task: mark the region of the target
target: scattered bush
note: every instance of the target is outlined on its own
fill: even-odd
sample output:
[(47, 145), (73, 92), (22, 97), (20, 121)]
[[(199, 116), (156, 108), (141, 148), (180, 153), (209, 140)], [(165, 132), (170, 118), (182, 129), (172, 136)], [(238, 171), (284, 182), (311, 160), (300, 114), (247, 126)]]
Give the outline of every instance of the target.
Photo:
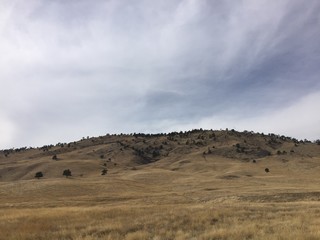
[(160, 156), (160, 151), (156, 149), (156, 151), (155, 149), (152, 153), (153, 158), (155, 158)]
[(37, 172), (35, 175), (35, 178), (39, 179), (43, 177), (43, 173), (40, 171), (41, 172)]
[(53, 155), (52, 159), (54, 160), (58, 160), (58, 159), (57, 155)]
[(108, 170), (107, 169), (103, 169), (101, 175), (106, 175)]
[(286, 155), (288, 153), (286, 151), (282, 151), (278, 150), (277, 153), (277, 155)]
[(268, 173), (270, 172), (269, 168), (265, 168), (265, 172)]
[(67, 169), (63, 171), (63, 176), (67, 177), (66, 178), (70, 176), (72, 176), (71, 171), (70, 169)]

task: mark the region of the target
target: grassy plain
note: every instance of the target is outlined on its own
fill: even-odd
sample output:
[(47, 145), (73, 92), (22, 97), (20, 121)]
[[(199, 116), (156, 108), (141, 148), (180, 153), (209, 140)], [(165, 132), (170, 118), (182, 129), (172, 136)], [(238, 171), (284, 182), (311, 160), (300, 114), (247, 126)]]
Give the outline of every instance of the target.
[[(283, 142), (280, 147), (288, 152), (294, 147), (294, 153), (281, 155), (277, 154), (279, 147), (270, 150), (271, 156), (255, 157), (256, 163), (252, 162), (253, 155), (246, 153), (246, 158), (235, 152), (233, 157), (229, 155), (238, 139), (231, 138), (226, 142), (222, 142), (217, 138), (212, 153), (204, 155), (203, 151), (207, 150), (209, 144), (188, 150), (178, 142), (172, 143), (169, 154), (144, 164), (139, 163), (129, 150), (120, 154), (121, 150), (111, 144), (82, 147), (60, 154), (58, 162), (50, 159), (51, 155), (37, 155), (39, 150), (27, 150), (27, 152), (12, 154), (11, 158), (1, 158), (0, 173), (2, 177), (0, 183), (0, 240), (40, 239), (84, 239), (88, 240), (99, 239), (152, 239), (156, 240), (169, 239), (188, 239), (192, 240), (227, 239), (320, 239), (320, 180), (319, 176), (320, 164), (319, 146), (312, 144), (298, 146), (290, 142)], [(71, 168), (73, 176), (65, 179), (61, 174), (65, 167)], [(34, 172), (45, 169), (43, 179), (33, 179)], [(108, 174), (101, 177), (100, 172), (106, 161), (108, 166)], [(252, 142), (257, 145), (260, 137), (255, 136)], [(248, 139), (245, 139), (247, 149), (252, 149)], [(147, 140), (146, 145), (154, 145), (154, 140)], [(99, 157), (103, 148), (105, 155), (103, 159)], [(271, 170), (268, 174), (263, 170), (267, 167)], [(259, 148), (268, 148), (260, 144)], [(98, 153), (93, 157), (92, 152)], [(134, 147), (140, 146), (137, 142)]]

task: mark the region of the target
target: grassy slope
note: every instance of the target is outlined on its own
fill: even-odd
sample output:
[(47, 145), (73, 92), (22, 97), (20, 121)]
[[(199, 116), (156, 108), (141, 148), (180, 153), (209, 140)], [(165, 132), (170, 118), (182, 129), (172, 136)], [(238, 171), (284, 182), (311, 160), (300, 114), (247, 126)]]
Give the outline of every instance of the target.
[[(35, 149), (12, 153), (7, 157), (0, 155), (0, 239), (319, 239), (320, 208), (319, 176), (320, 146), (312, 143), (297, 144), (289, 139), (284, 139), (256, 134), (219, 131), (201, 131), (180, 135), (151, 137), (109, 136), (84, 140), (63, 147), (53, 147), (47, 151)], [(70, 167), (74, 175), (70, 178), (62, 178), (62, 170)], [(34, 174), (38, 171), (44, 172), (44, 179), (34, 179)], [(105, 177), (100, 175), (105, 163), (109, 171)], [(58, 160), (51, 160), (54, 154), (58, 154)], [(264, 171), (265, 167), (270, 169), (269, 174)], [(278, 151), (287, 153), (279, 155)]]

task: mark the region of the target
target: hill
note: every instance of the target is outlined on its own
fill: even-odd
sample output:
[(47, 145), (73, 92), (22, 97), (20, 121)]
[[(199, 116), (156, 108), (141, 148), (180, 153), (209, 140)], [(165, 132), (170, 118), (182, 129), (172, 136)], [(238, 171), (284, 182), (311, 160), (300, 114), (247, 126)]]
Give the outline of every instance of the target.
[[(174, 239), (319, 239), (320, 199), (319, 185), (320, 157), (320, 146), (317, 142), (303, 141), (273, 134), (264, 134), (245, 131), (223, 130), (218, 131), (201, 129), (184, 132), (176, 132), (165, 134), (134, 134), (108, 135), (83, 139), (78, 141), (34, 148), (9, 149), (0, 151), (0, 211), (4, 214), (0, 215), (0, 239)], [(72, 176), (68, 177), (62, 175), (65, 169), (70, 169)], [(36, 172), (42, 172), (44, 177), (35, 178)]]
[[(109, 175), (126, 170), (135, 170), (153, 167), (175, 171), (187, 171), (194, 172), (203, 169), (218, 159), (227, 159), (224, 161), (236, 160), (242, 162), (254, 162), (269, 167), (271, 159), (288, 165), (292, 162), (305, 160), (306, 165), (310, 159), (320, 156), (320, 146), (307, 140), (303, 141), (273, 134), (268, 135), (250, 132), (239, 132), (232, 130), (219, 131), (207, 130), (193, 130), (186, 132), (175, 132), (167, 134), (151, 134), (109, 135), (89, 138), (85, 138), (79, 141), (70, 143), (63, 143), (35, 148), (8, 149), (0, 151), (0, 180), (5, 181), (33, 179), (36, 172), (41, 171), (45, 178), (54, 178), (61, 177), (63, 169), (70, 168), (74, 176), (88, 177), (100, 175), (102, 170), (106, 169)], [(250, 167), (246, 170), (250, 173)], [(223, 170), (218, 172), (222, 174)], [(281, 169), (281, 165), (277, 169)]]

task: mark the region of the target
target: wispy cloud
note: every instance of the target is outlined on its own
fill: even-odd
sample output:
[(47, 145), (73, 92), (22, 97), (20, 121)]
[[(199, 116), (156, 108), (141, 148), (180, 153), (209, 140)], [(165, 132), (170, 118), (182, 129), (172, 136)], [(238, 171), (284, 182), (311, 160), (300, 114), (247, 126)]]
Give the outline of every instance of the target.
[[(263, 1), (209, 1), (205, 0), (167, 1), (94, 1), (53, 1), (33, 0), (26, 2), (21, 0), (0, 2), (0, 83), (3, 90), (0, 99), (1, 147), (44, 144), (61, 141), (71, 141), (86, 135), (97, 135), (110, 132), (164, 131), (169, 129), (205, 125), (209, 128), (231, 127), (264, 131), (283, 132), (294, 137), (313, 138), (320, 134), (318, 123), (309, 119), (318, 119), (310, 109), (315, 109), (320, 90), (319, 80), (320, 48), (319, 16), (320, 2), (311, 0), (306, 3), (297, 0)], [(264, 126), (272, 114), (277, 120), (268, 129)], [(309, 130), (298, 132), (298, 127)], [(293, 111), (301, 113), (294, 116)], [(256, 124), (244, 124), (251, 121)]]
[(274, 133), (294, 137), (300, 139), (304, 139), (307, 135), (309, 139), (314, 140), (319, 138), (320, 127), (318, 126), (320, 121), (320, 115), (317, 104), (320, 100), (320, 92), (316, 92), (306, 96), (289, 106), (273, 109), (269, 109), (261, 114), (252, 115), (244, 118), (239, 112), (234, 111), (230, 111), (214, 114), (211, 116), (200, 119), (202, 120), (182, 124), (178, 122), (171, 122), (171, 126), (165, 131), (178, 131), (186, 129), (202, 128), (211, 129), (226, 129), (224, 128), (234, 129), (242, 131), (245, 130), (268, 133)]

